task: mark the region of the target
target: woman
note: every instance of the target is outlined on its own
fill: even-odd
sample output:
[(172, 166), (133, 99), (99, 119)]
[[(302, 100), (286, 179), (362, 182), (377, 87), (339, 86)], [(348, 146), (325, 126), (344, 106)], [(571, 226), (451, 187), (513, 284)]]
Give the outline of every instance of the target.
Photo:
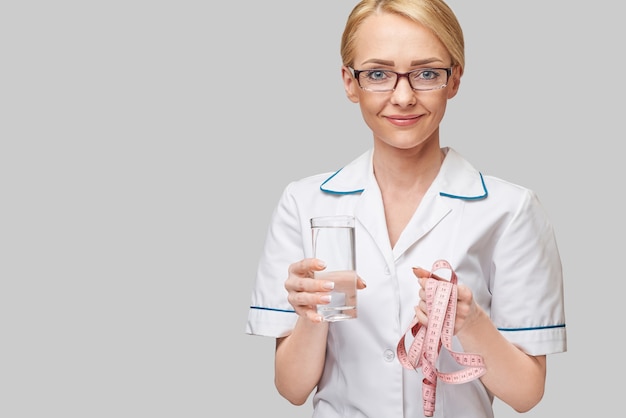
[[(542, 399), (545, 383), (547, 354), (566, 351), (566, 340), (561, 263), (552, 227), (534, 192), (478, 171), (453, 149), (440, 145), (439, 127), (448, 101), (457, 94), (464, 69), (464, 43), (462, 31), (452, 10), (441, 0), (363, 0), (355, 6), (347, 21), (341, 44), (343, 82), (348, 99), (359, 104), (365, 122), (373, 133), (373, 148), (336, 172), (316, 175), (288, 184), (274, 212), (260, 262), (246, 332), (276, 338), (275, 383), (279, 393), (295, 405), (302, 405), (314, 390), (314, 417), (424, 417), (422, 400), (422, 371), (402, 367), (396, 346), (415, 318), (425, 328), (428, 322), (424, 288), (434, 261), (448, 260), (458, 278), (457, 310), (454, 325), (453, 350), (480, 355), (487, 369), (481, 377), (462, 384), (437, 384), (435, 416), (457, 417), (491, 417), (494, 395), (521, 413), (530, 410)], [(327, 303), (322, 294), (328, 291), (328, 281), (312, 279), (313, 272), (323, 270), (323, 261), (312, 259), (309, 219), (316, 216), (347, 213), (356, 216), (356, 249), (359, 280), (358, 319), (335, 323), (322, 322), (315, 305)], [(450, 356), (440, 355), (438, 369), (452, 371), (456, 365)]]

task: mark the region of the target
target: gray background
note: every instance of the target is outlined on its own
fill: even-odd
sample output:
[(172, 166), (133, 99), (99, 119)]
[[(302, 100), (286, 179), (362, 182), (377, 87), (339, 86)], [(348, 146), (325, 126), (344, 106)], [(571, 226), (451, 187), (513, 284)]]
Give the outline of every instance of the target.
[[(101, 2), (57, 1), (3, 2), (0, 6), (0, 216), (0, 417), (199, 417), (236, 416), (309, 417), (311, 406), (294, 407), (278, 396), (273, 385), (273, 340), (244, 334), (251, 288), (270, 213), (287, 181), (339, 167), (372, 145), (357, 107), (345, 98), (340, 79), (339, 39), (346, 16), (357, 0), (245, 2), (167, 1), (126, 0)], [(625, 374), (617, 340), (618, 300), (622, 297), (624, 220), (621, 202), (624, 79), (622, 73), (624, 30), (616, 2), (450, 0), (466, 32), (467, 66), (459, 95), (451, 101), (442, 129), (442, 142), (459, 150), (480, 170), (535, 189), (554, 221), (564, 266), (569, 352), (549, 357), (547, 389), (543, 402), (524, 417), (593, 416), (621, 409), (620, 385), (605, 382)], [(496, 401), (498, 417), (517, 417), (511, 409)]]

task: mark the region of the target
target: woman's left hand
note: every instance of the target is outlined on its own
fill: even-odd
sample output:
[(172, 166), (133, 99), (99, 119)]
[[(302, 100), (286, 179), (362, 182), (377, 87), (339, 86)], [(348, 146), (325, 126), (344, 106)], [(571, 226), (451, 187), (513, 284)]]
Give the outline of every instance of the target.
[[(461, 284), (457, 284), (457, 302), (455, 323), (454, 332), (455, 335), (470, 323), (478, 318), (480, 308), (473, 298), (473, 294), (470, 288)], [(425, 287), (427, 281), (431, 276), (431, 272), (421, 268), (413, 268), (413, 272), (418, 279), (420, 286), (419, 296), (420, 300), (419, 304), (415, 307), (416, 316), (418, 320), (422, 325), (427, 326), (428, 322)]]

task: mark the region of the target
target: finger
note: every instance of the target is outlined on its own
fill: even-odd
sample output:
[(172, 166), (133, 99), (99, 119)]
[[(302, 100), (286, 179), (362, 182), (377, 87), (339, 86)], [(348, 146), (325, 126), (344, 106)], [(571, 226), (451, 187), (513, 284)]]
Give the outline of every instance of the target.
[[(302, 277), (292, 276), (286, 280), (284, 286), (289, 293), (293, 293), (300, 298), (306, 298), (306, 295), (316, 295), (319, 293), (326, 293), (332, 291), (335, 286), (335, 282), (328, 280), (324, 280)], [(317, 300), (307, 299), (297, 300), (293, 300), (300, 305), (318, 304)]]
[(309, 277), (311, 271), (319, 271), (324, 269), (326, 265), (322, 260), (311, 258), (307, 258), (294, 263), (290, 264), (288, 269), (288, 273), (299, 276)]
[(318, 315), (317, 311), (315, 307), (309, 307), (299, 306), (295, 308), (297, 314), (301, 317), (306, 320), (309, 320), (316, 323), (321, 322), (323, 321), (323, 317), (319, 314)]
[(429, 325), (428, 324), (428, 317), (424, 311), (423, 308), (418, 305), (414, 307), (415, 313), (415, 317), (417, 318), (418, 322), (425, 326)]
[(328, 293), (310, 292), (289, 292), (287, 298), (289, 302), (296, 310), (301, 309), (315, 309), (315, 305), (324, 305), (330, 303), (331, 297)]
[(413, 267), (412, 269), (415, 276), (419, 278), (426, 278), (430, 277), (431, 273), (431, 272), (424, 269), (420, 267)]
[(289, 265), (288, 272), (289, 272), (287, 280), (285, 282), (285, 287), (287, 291), (304, 292), (327, 292), (333, 289), (334, 284), (332, 281), (322, 280), (314, 280), (314, 271), (324, 270), (325, 264), (322, 260), (311, 258), (304, 259)]
[(367, 287), (367, 285), (365, 281), (360, 277), (357, 277), (357, 289), (363, 289)]
[(315, 310), (308, 310), (306, 313), (306, 318), (315, 323), (319, 323), (323, 322), (323, 317)]

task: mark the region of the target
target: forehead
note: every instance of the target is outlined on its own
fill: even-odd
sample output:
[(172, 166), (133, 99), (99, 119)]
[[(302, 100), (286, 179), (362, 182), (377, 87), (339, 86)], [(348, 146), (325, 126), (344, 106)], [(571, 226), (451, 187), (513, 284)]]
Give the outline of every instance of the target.
[(364, 20), (356, 33), (355, 54), (355, 61), (357, 65), (368, 60), (379, 60), (392, 61), (397, 65), (401, 65), (406, 62), (434, 59), (443, 62), (449, 61), (450, 56), (445, 47), (432, 31), (422, 25), (402, 16), (387, 13), (371, 15)]

